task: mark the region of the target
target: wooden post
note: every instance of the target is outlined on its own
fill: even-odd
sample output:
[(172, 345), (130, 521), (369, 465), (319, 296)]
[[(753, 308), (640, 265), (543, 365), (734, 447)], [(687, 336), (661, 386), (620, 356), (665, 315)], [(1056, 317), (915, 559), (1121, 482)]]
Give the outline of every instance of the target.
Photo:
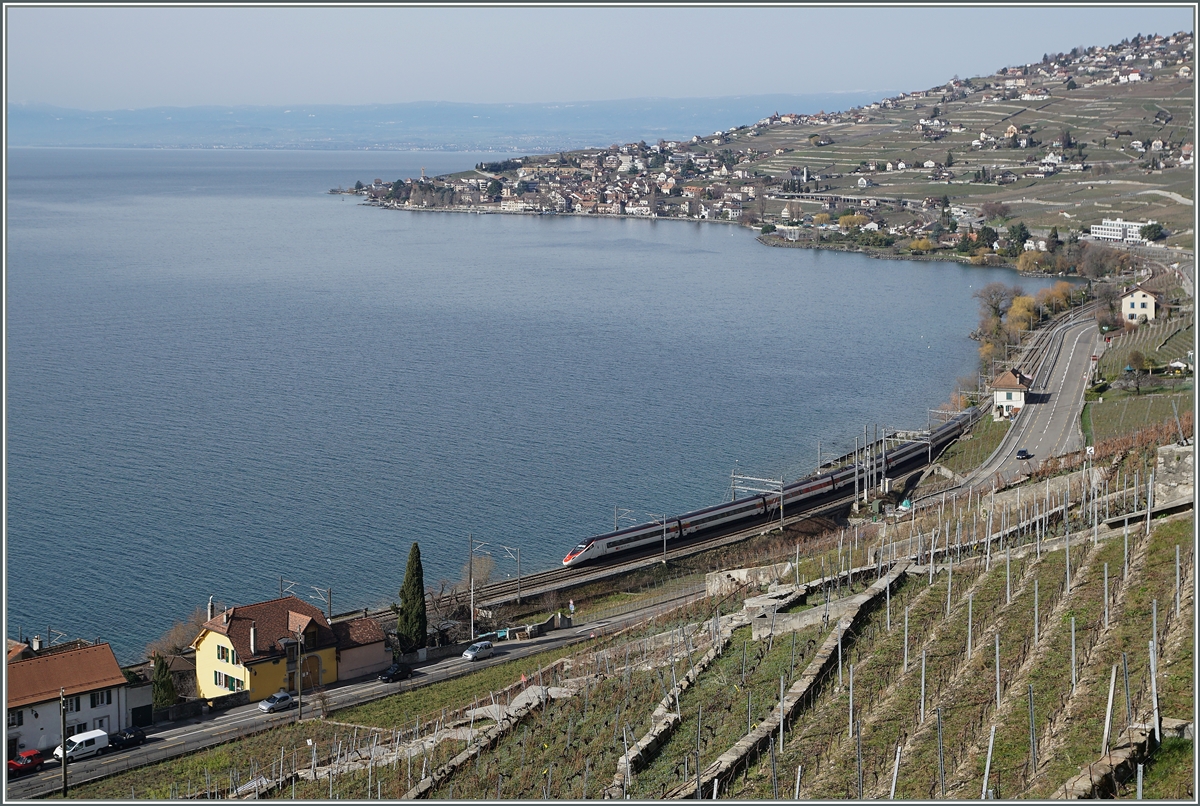
[(1075, 615), (1070, 616), (1070, 691), (1075, 692), (1075, 685), (1078, 680), (1075, 675)]
[(898, 776), (898, 769), (901, 756), (902, 744), (897, 742), (893, 772), (889, 797), (890, 800), (894, 800), (897, 780)]
[(1153, 640), (1149, 642), (1151, 684), (1151, 691), (1153, 714), (1153, 727), (1156, 743), (1161, 745), (1161, 723), (1159, 709), (1159, 701), (1157, 687), (1157, 642)]
[(1000, 636), (998, 630), (995, 635), (995, 678), (996, 704), (997, 712), (1000, 708), (1001, 704), (1001, 680), (1000, 657)]
[(903, 664), (903, 671), (907, 673), (909, 650), (909, 632), (908, 628), (909, 624), (909, 607), (907, 604), (905, 608), (904, 627), (904, 641)]
[(944, 798), (945, 795), (945, 767), (944, 762), (943, 739), (941, 709), (939, 706), (936, 710), (937, 722), (938, 756), (939, 778), (941, 794)]
[(854, 665), (850, 663), (849, 668), (849, 727), (848, 729), (850, 737), (853, 737), (854, 725)]
[(1034, 694), (1032, 682), (1028, 686), (1029, 714), (1029, 725), (1031, 773), (1031, 779), (1037, 776), (1037, 760), (1036, 739), (1034, 709)]
[(1038, 611), (1039, 603), (1039, 593), (1038, 580), (1034, 579), (1034, 623), (1033, 625), (1034, 641), (1035, 646), (1039, 641), (1039, 615)]
[(1108, 574), (1108, 563), (1104, 563), (1103, 570), (1104, 568), (1103, 583), (1104, 587), (1103, 591), (1104, 595), (1104, 625), (1105, 629), (1109, 629), (1109, 597)]
[(983, 781), (981, 793), (981, 799), (986, 799), (987, 793), (987, 786), (990, 775), (990, 770), (996, 727), (993, 723), (991, 729), (985, 766), (985, 773), (983, 777)]
[(924, 648), (922, 651), (921, 678), (920, 691), (920, 711), (919, 722), (923, 724), (925, 711), (926, 672), (926, 651)]
[(968, 595), (968, 614), (966, 654), (968, 662), (972, 656), (972, 641), (973, 599), (973, 592)]
[(1117, 666), (1114, 664), (1111, 671), (1104, 730), (1103, 734), (1101, 754), (1103, 756), (1107, 755), (1109, 751), (1109, 744), (1112, 716), (1117, 670)]
[(1127, 654), (1122, 651), (1122, 663), (1124, 682), (1126, 709), (1126, 726), (1128, 730), (1132, 725), (1133, 717), (1131, 696), (1128, 671)]

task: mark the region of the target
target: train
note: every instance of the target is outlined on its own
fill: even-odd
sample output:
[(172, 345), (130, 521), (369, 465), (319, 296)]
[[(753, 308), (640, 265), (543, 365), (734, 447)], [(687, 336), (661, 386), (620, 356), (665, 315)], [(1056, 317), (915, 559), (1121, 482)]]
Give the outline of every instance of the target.
[[(569, 567), (655, 545), (667, 546), (672, 541), (716, 528), (765, 519), (773, 512), (778, 513), (780, 493), (763, 493), (752, 497), (739, 499), (659, 521), (641, 524), (585, 539), (569, 551), (562, 564)], [(812, 476), (784, 486), (782, 495), (785, 513), (810, 500), (854, 485), (856, 476), (865, 480), (867, 471), (877, 480), (882, 469), (884, 474), (909, 463), (923, 454), (931, 458), (970, 427), (979, 416), (979, 410), (972, 408), (958, 413), (930, 433), (927, 439), (908, 441), (882, 455), (876, 453), (863, 462)]]

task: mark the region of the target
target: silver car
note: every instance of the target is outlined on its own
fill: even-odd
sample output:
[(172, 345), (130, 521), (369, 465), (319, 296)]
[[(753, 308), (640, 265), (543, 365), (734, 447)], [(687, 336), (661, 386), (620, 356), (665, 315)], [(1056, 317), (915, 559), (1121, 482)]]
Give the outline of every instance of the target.
[(472, 661), (479, 660), (493, 656), (493, 645), (487, 641), (481, 641), (473, 644), (464, 651), (463, 656), (467, 660)]
[(268, 713), (289, 709), (295, 702), (291, 695), (283, 691), (279, 691), (259, 703), (259, 710)]

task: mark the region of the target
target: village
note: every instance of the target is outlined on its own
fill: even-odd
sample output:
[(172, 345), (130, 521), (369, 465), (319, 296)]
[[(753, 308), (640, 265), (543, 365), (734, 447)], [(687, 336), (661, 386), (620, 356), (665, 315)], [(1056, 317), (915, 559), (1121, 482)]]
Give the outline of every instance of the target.
[[(1194, 166), (1188, 126), (1168, 128), (1174, 115), (1162, 107), (1142, 130), (1117, 125), (1090, 143), (1068, 129), (1023, 121), (1011, 110), (1036, 112), (1063, 96), (1109, 85), (1136, 89), (1156, 82), (1191, 85), (1192, 36), (1183, 32), (1045, 57), (1042, 63), (1003, 68), (994, 75), (977, 79), (954, 79), (942, 86), (900, 95), (842, 112), (809, 114), (775, 113), (754, 123), (683, 140), (613, 144), (609, 148), (483, 163), (459, 174), (357, 184), (352, 191), (372, 205), (390, 209), (641, 217), (730, 222), (756, 228), (793, 227), (814, 231), (885, 233), (889, 241), (868, 241), (867, 245), (893, 245), (897, 239), (928, 239), (949, 249), (959, 244), (967, 228), (990, 218), (980, 206), (998, 188), (1017, 184), (1024, 190), (1054, 178), (1074, 183), (1130, 167), (1160, 174)], [(990, 125), (979, 126), (979, 113), (994, 107), (1007, 111)], [(871, 132), (868, 144), (856, 144), (852, 157), (835, 147)], [(1077, 218), (1065, 221), (1062, 231), (1087, 234), (1089, 225)], [(892, 148), (876, 145), (884, 131), (903, 133)], [(778, 233), (791, 242), (814, 237), (794, 229)], [(1144, 244), (1147, 239), (1123, 231), (1119, 241)], [(838, 220), (850, 212), (866, 217), (847, 225)], [(824, 211), (834, 219), (814, 219)], [(1138, 221), (1136, 229), (1157, 221)]]

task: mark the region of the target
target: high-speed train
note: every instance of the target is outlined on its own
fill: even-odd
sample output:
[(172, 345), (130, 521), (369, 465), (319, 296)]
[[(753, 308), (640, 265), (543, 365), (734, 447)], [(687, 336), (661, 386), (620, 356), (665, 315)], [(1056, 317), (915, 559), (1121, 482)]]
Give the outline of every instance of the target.
[[(588, 538), (572, 549), (563, 560), (563, 566), (574, 566), (600, 558), (674, 540), (718, 527), (745, 521), (752, 522), (778, 510), (780, 494), (766, 493), (713, 506), (658, 522), (643, 524)], [(935, 455), (973, 423), (977, 415), (976, 409), (969, 409), (956, 415), (931, 433), (928, 439), (907, 442), (881, 455), (876, 453), (869, 464), (875, 478), (881, 470), (885, 473), (902, 466), (923, 455)], [(795, 506), (808, 500), (854, 484), (855, 476), (863, 478), (869, 463), (860, 462), (857, 466), (844, 467), (784, 486), (783, 495), (785, 511), (795, 511)]]

